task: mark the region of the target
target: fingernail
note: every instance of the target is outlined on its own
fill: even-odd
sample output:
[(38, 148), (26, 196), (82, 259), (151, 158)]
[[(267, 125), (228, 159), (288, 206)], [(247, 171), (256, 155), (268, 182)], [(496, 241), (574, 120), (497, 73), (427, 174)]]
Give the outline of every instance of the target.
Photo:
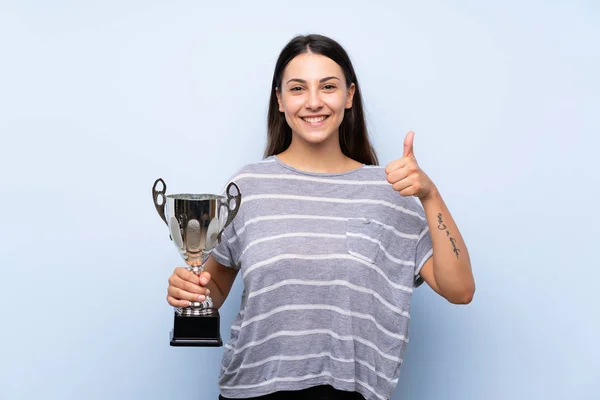
[(208, 281), (207, 280), (206, 278), (202, 277), (201, 279), (200, 277), (200, 282), (202, 285), (206, 285)]
[(199, 295), (198, 298), (200, 302), (202, 302), (206, 299), (205, 295)]
[(207, 296), (210, 295), (210, 290), (208, 289), (207, 288), (205, 293)]

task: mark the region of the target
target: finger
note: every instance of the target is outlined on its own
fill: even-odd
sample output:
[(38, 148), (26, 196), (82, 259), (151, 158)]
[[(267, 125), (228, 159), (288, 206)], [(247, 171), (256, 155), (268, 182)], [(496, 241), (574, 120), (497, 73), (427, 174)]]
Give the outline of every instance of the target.
[(409, 131), (406, 136), (404, 140), (404, 146), (403, 157), (414, 157), (414, 151), (413, 147), (414, 139), (414, 133), (413, 131)]
[(204, 271), (200, 273), (199, 278), (199, 283), (202, 285), (207, 285), (208, 283), (211, 279), (211, 275), (209, 272), (205, 271)]
[(192, 283), (196, 285), (200, 284), (199, 283), (199, 278), (196, 274), (184, 267), (179, 267), (175, 269), (175, 275), (184, 280)]
[(385, 169), (386, 174), (390, 174), (396, 170), (403, 168), (407, 163), (407, 159), (403, 157), (393, 161), (388, 164)]
[(400, 192), (400, 194), (411, 188), (412, 184), (410, 178), (406, 178), (402, 180), (397, 182), (392, 185), (394, 190)]
[(190, 282), (186, 281), (182, 279), (177, 276), (171, 276), (169, 280), (169, 286), (171, 286), (183, 290), (187, 292), (198, 294), (207, 294), (207, 292), (211, 292), (206, 287), (194, 284)]
[(414, 186), (409, 186), (403, 190), (399, 191), (399, 194), (405, 197), (411, 196), (415, 196), (416, 192)]
[(409, 172), (404, 168), (400, 168), (393, 171), (387, 175), (387, 181), (392, 185), (406, 178), (409, 174)]
[(422, 190), (422, 184), (419, 180), (418, 176), (413, 174), (402, 180), (393, 185), (395, 190), (399, 192), (403, 196), (417, 196)]
[(185, 300), (193, 302), (203, 301), (207, 298), (205, 294), (199, 294), (185, 291), (181, 289), (171, 286), (169, 286), (167, 292), (168, 295), (176, 299), (181, 300)]
[(191, 305), (191, 302), (187, 300), (183, 300), (177, 299), (173, 297), (168, 295), (167, 297), (167, 301), (171, 306), (176, 307), (182, 308), (187, 307)]
[(404, 191), (414, 186), (416, 181), (416, 179), (415, 175), (410, 174), (412, 175), (408, 175), (402, 179), (398, 180), (392, 185), (394, 190), (399, 191), (399, 192)]

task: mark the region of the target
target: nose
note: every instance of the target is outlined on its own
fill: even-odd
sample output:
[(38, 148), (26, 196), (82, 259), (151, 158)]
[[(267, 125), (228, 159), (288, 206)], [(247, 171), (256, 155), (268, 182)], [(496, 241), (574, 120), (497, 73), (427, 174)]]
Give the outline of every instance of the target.
[(308, 90), (308, 95), (306, 104), (306, 108), (311, 110), (313, 111), (321, 109), (323, 107), (323, 103), (321, 98), (319, 90), (312, 89), (314, 90)]

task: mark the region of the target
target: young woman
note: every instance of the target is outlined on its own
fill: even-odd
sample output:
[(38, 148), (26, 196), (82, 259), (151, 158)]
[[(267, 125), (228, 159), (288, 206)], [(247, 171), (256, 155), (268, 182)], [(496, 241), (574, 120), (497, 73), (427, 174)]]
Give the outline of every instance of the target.
[(401, 157), (382, 168), (368, 138), (358, 81), (347, 53), (337, 42), (321, 35), (294, 37), (283, 49), (275, 66), (268, 118), (268, 141), (264, 160), (243, 167), (233, 178), (243, 194), (242, 205), (233, 223), (223, 232), (222, 241), (206, 264), (206, 271), (198, 277), (181, 266), (170, 276), (167, 301), (174, 307), (183, 307), (211, 296), (217, 309), (223, 304), (237, 275), (241, 273), (244, 285), (240, 311), (231, 326), (231, 339), (225, 346), (219, 382), (222, 399), (256, 398), (267, 399), (389, 399), (397, 383), (408, 334), (410, 301), (413, 290), (423, 282), (450, 302), (463, 305), (471, 301), (475, 288), (467, 248), (455, 223), (434, 183), (418, 166), (413, 149), (413, 132), (407, 133)]

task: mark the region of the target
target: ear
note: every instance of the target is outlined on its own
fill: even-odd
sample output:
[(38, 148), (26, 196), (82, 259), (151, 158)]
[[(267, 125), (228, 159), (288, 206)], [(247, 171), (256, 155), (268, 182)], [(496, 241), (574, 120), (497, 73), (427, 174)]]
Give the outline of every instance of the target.
[(352, 108), (354, 94), (356, 88), (354, 83), (351, 83), (351, 84), (347, 91), (347, 99), (346, 103), (345, 108), (348, 109)]
[(275, 88), (275, 90), (279, 106), (279, 110), (280, 112), (284, 112), (284, 110), (282, 102), (282, 98), (281, 93), (278, 88)]

